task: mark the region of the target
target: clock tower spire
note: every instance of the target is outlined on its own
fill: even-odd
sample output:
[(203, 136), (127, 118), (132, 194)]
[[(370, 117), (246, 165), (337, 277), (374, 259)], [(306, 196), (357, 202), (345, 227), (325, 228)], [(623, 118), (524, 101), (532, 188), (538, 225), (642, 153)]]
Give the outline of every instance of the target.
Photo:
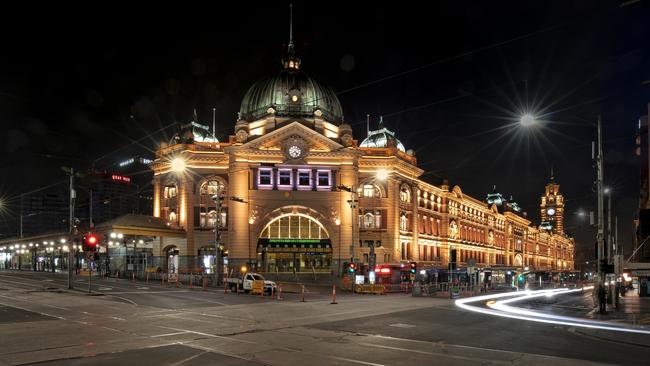
[(555, 180), (552, 168), (551, 171), (551, 177), (545, 188), (545, 195), (541, 197), (541, 202), (540, 206), (542, 223), (540, 225), (542, 229), (545, 229), (557, 234), (563, 234), (564, 232), (563, 224), (564, 212), (564, 198), (559, 189), (560, 185)]

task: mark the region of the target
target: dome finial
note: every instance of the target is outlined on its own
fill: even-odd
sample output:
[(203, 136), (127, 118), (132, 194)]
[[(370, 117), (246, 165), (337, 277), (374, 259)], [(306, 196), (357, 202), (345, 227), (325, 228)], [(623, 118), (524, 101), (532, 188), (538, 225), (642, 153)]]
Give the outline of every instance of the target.
[(383, 116), (380, 116), (379, 125), (379, 129), (382, 129), (384, 127), (383, 122)]
[(290, 4), (290, 24), (289, 41), (289, 45), (288, 45), (290, 54), (293, 50), (293, 28), (292, 23), (293, 25), (293, 19), (292, 12), (293, 4)]
[(554, 181), (554, 173), (553, 166), (551, 166), (551, 168), (550, 181)]
[(295, 55), (295, 49), (293, 41), (293, 4), (290, 4), (289, 41), (287, 51), (287, 55), (282, 61), (284, 69), (294, 70), (298, 70), (300, 66), (300, 60)]
[(367, 114), (367, 137), (371, 136), (370, 135), (370, 116), (371, 115)]

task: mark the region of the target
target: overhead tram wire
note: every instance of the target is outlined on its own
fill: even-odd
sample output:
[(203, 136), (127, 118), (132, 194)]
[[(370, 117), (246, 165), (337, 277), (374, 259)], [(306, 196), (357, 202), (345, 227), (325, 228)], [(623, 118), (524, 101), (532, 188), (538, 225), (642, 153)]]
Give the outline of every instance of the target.
[[(620, 6), (603, 8), (593, 13), (582, 17), (581, 21), (566, 21), (544, 28), (502, 41), (488, 45), (472, 50), (438, 60), (404, 71), (383, 77), (349, 88), (335, 92), (335, 95), (339, 95), (399, 77), (450, 61), (475, 54), (480, 52), (499, 47), (540, 34), (545, 33), (562, 28), (570, 24), (582, 22), (589, 20), (593, 20), (594, 16), (609, 15), (609, 10), (616, 10), (625, 6), (630, 5), (635, 2), (625, 3)], [(450, 100), (442, 100), (431, 104), (433, 105), (453, 101), (469, 95), (463, 95), (447, 98)], [(317, 102), (321, 98), (315, 98), (306, 102), (308, 103)], [(424, 108), (429, 105), (425, 105), (412, 108), (416, 109)], [(391, 113), (391, 115), (402, 113), (401, 111)]]

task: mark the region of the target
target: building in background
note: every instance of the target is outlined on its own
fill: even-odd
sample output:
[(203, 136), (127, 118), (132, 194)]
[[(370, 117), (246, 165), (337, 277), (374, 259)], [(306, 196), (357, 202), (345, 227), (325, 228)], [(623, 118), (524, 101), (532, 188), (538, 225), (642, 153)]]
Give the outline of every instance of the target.
[(650, 236), (650, 140), (648, 134), (648, 120), (650, 113), (650, 104), (648, 104), (648, 115), (640, 116), (638, 124), (638, 130), (636, 138), (636, 154), (640, 159), (640, 186), (639, 207), (636, 222), (636, 241), (632, 261), (637, 262), (650, 262), (650, 244), (648, 243)]

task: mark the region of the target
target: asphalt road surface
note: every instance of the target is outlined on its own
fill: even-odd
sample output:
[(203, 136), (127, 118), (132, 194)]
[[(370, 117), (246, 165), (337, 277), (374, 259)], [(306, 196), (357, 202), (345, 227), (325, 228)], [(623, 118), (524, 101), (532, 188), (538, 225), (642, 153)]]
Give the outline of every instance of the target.
[[(331, 304), (330, 294), (322, 289), (311, 288), (303, 303), (296, 294), (284, 294), (283, 302), (253, 295), (225, 293), (219, 289), (207, 290), (170, 287), (119, 280), (96, 281), (92, 297), (82, 291), (66, 291), (65, 278), (58, 274), (0, 271), (0, 365), (34, 364), (57, 365), (206, 365), (414, 365), (426, 364), (483, 365), (488, 364), (529, 365), (564, 365), (597, 364), (647, 365), (650, 358), (650, 341), (647, 336), (537, 323), (468, 312), (455, 306), (451, 299), (415, 298), (404, 294), (378, 295), (352, 295), (339, 292), (336, 304)], [(559, 302), (569, 313), (572, 302)], [(80, 290), (88, 289), (79, 281)]]

